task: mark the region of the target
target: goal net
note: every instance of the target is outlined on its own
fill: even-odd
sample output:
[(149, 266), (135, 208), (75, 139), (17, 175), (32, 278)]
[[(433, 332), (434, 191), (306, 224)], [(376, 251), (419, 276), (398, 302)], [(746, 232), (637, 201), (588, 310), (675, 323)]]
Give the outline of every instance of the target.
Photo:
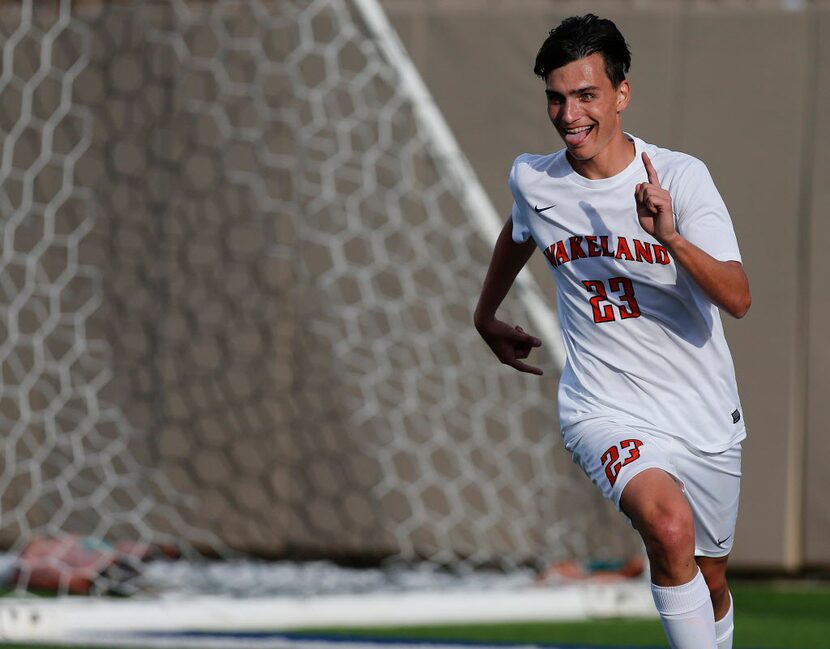
[[(411, 66), (374, 3), (328, 0), (120, 2), (23, 0), (0, 3), (0, 91), (2, 243), (0, 262), (0, 422), (0, 531), (6, 584), (16, 595), (44, 586), (60, 592), (137, 593), (181, 586), (183, 561), (204, 561), (193, 586), (217, 592), (321, 592), (341, 583), (308, 570), (290, 584), (261, 568), (213, 573), (244, 558), (419, 568), (418, 573), (541, 570), (555, 561), (625, 556), (631, 542), (593, 534), (608, 516), (558, 448), (553, 384), (500, 367), (470, 323), (499, 222)], [(557, 350), (556, 320), (527, 279), (504, 307), (505, 318), (533, 329)], [(559, 360), (550, 352), (542, 361), (553, 375)], [(348, 587), (363, 590), (369, 578)]]

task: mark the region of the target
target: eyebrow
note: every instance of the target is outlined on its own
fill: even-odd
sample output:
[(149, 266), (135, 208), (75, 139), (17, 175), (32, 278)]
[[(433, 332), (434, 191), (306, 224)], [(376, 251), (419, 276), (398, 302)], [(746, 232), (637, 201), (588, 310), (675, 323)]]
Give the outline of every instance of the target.
[[(574, 96), (580, 95), (587, 92), (594, 92), (600, 89), (598, 86), (592, 85), (593, 86), (588, 86), (577, 89), (570, 92), (569, 95)], [(550, 89), (545, 88), (545, 92), (546, 96), (551, 97), (559, 97), (563, 96), (562, 94)]]

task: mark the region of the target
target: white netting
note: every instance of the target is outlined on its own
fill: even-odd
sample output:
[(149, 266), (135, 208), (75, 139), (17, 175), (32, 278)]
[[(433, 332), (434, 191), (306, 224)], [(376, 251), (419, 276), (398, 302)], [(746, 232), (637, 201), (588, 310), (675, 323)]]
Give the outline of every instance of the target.
[[(413, 103), (352, 5), (345, 1), (37, 2), (0, 2), (0, 127), (4, 136), (0, 188), (3, 243), (0, 276), (0, 421), (4, 442), (0, 482), (0, 541), (15, 554), (36, 538), (60, 538), (70, 533), (114, 543), (138, 543), (227, 556), (232, 551), (266, 557), (425, 561), (455, 568), (542, 566), (555, 559), (620, 552), (607, 539), (592, 540), (591, 496), (555, 450), (558, 444), (552, 385), (500, 367), (470, 324), (491, 244), (460, 199), (463, 191), (414, 115)], [(507, 318), (528, 322), (521, 301), (507, 303)], [(111, 582), (95, 577), (94, 587), (105, 590)]]

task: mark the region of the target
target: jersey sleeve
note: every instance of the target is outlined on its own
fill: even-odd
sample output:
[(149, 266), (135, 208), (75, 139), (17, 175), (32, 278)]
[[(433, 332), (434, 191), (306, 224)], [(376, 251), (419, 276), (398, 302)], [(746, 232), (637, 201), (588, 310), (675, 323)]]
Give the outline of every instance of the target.
[(677, 229), (680, 234), (719, 261), (742, 261), (731, 218), (704, 162), (694, 159), (682, 175), (682, 180), (673, 196)]
[(512, 165), (508, 181), (509, 186), (514, 200), (511, 211), (512, 227), (512, 238), (515, 243), (524, 243), (530, 238), (531, 234), (528, 217), (528, 209), (527, 204), (518, 186), (516, 176), (516, 169), (520, 158), (517, 158)]
[(514, 201), (511, 212), (512, 224), (512, 238), (515, 243), (525, 243), (530, 237), (530, 231), (526, 219), (518, 205)]

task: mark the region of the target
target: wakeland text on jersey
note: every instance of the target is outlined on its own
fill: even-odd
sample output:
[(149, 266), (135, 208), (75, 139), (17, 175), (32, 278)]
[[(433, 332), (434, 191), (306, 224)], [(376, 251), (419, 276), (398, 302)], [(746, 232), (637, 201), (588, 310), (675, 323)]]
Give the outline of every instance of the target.
[(632, 237), (631, 244), (625, 236), (619, 236), (616, 240), (616, 245), (613, 249), (609, 244), (610, 235), (586, 235), (570, 237), (566, 240), (560, 240), (550, 245), (544, 250), (544, 254), (553, 267), (583, 258), (596, 257), (610, 257), (645, 263), (666, 265), (670, 264), (671, 259), (667, 249), (662, 245), (644, 242)]

